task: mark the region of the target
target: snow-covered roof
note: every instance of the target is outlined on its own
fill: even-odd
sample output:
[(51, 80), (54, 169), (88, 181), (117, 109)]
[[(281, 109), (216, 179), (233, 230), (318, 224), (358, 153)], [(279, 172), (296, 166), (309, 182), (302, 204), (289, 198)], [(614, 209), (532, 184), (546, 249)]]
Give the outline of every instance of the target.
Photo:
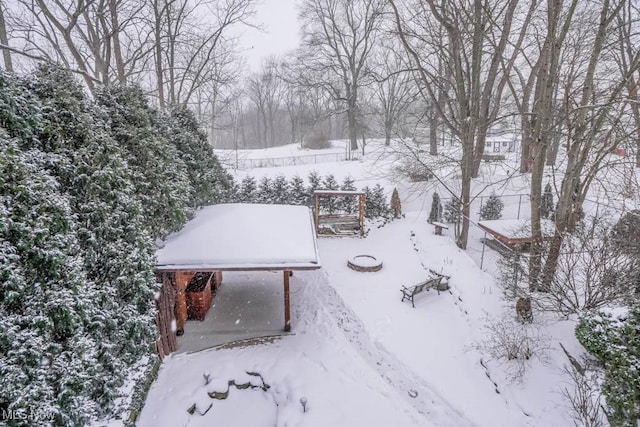
[(308, 207), (302, 206), (247, 204), (220, 204), (202, 208), (196, 214), (180, 231), (167, 237), (156, 254), (156, 270), (245, 270), (316, 269), (321, 267), (319, 259), (312, 215)]
[[(493, 220), (479, 221), (478, 225), (497, 238), (508, 243), (526, 242), (531, 240), (531, 223), (529, 219), (502, 219), (498, 220)], [(541, 222), (542, 234), (544, 238), (552, 237), (555, 229), (553, 222), (542, 218)]]

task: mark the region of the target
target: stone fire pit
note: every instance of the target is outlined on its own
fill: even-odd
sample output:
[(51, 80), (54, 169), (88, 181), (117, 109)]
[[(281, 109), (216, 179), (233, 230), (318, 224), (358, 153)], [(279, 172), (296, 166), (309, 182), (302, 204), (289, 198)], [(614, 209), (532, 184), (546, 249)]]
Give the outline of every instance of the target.
[(371, 255), (356, 255), (350, 259), (347, 263), (348, 267), (356, 271), (363, 272), (372, 272), (379, 271), (382, 267), (382, 262), (375, 257)]

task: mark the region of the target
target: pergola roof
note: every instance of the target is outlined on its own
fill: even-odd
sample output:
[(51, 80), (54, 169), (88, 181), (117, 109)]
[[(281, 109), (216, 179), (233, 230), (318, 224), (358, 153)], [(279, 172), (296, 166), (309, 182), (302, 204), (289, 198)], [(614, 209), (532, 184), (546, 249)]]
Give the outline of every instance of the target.
[(182, 230), (167, 237), (157, 252), (156, 270), (169, 271), (187, 270), (198, 271), (217, 270), (221, 271), (240, 270), (294, 270), (317, 269), (321, 267), (319, 259), (313, 221), (310, 208), (303, 206), (249, 204), (222, 204), (204, 207), (197, 212), (194, 218), (185, 225)]
[[(506, 244), (514, 244), (527, 243), (533, 241), (531, 234), (531, 223), (529, 219), (506, 219), (502, 220), (488, 220), (478, 222), (478, 226), (498, 240)], [(553, 222), (542, 218), (541, 225), (543, 239), (548, 239), (554, 235), (555, 226)]]

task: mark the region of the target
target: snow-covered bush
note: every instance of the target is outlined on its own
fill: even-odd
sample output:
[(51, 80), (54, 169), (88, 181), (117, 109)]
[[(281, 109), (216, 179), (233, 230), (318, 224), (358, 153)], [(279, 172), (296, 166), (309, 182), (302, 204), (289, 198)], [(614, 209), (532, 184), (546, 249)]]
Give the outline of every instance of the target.
[(609, 423), (613, 426), (636, 426), (640, 416), (640, 337), (638, 333), (640, 329), (640, 305), (636, 304), (630, 309), (602, 309), (597, 312), (592, 311), (582, 316), (576, 330), (576, 337), (589, 353), (597, 358), (604, 366), (604, 380), (602, 388), (606, 403), (606, 412)]
[(257, 198), (257, 184), (255, 179), (253, 176), (247, 175), (242, 179), (240, 187), (237, 196), (239, 202), (248, 203), (252, 203), (256, 202)]
[(317, 150), (331, 148), (331, 143), (325, 133), (321, 131), (316, 131), (318, 132), (313, 133), (308, 136), (304, 142), (304, 146), (305, 148)]
[(365, 216), (368, 218), (388, 218), (390, 210), (385, 198), (384, 189), (377, 183), (373, 189), (366, 187), (363, 189), (366, 198), (365, 205)]
[(444, 208), (443, 217), (446, 222), (450, 224), (455, 224), (461, 222), (462, 216), (461, 203), (459, 199), (454, 197), (449, 199), (446, 203)]
[(629, 212), (626, 212), (612, 228), (611, 233), (612, 242), (617, 249), (634, 258), (640, 261), (640, 210), (633, 210)]
[(289, 183), (284, 175), (279, 175), (272, 181), (272, 189), (273, 197), (270, 203), (279, 204), (287, 204), (289, 203), (294, 204), (289, 200), (291, 200), (291, 196), (289, 192)]
[(309, 195), (305, 186), (304, 180), (300, 176), (296, 175), (291, 178), (289, 185), (289, 192), (290, 196), (289, 199), (289, 203), (296, 205), (303, 205), (307, 204), (309, 199)]
[(400, 218), (402, 215), (401, 203), (397, 189), (398, 188), (394, 188), (391, 198), (390, 202), (390, 206), (391, 214), (393, 218)]
[(435, 192), (434, 191), (430, 213), (428, 219), (428, 223), (438, 222), (442, 222), (443, 208), (440, 199), (439, 193)]
[(528, 258), (517, 252), (504, 247), (500, 257), (497, 262), (498, 270), (499, 271), (498, 282), (501, 287), (505, 297), (509, 300), (514, 300), (518, 297), (524, 294), (528, 286)]
[(270, 178), (264, 175), (260, 180), (257, 189), (255, 203), (267, 204), (272, 203), (273, 198), (274, 200), (274, 195), (272, 182)]
[[(334, 214), (336, 211), (338, 206), (338, 202), (334, 196), (330, 198), (322, 198), (320, 201), (321, 209), (325, 212), (329, 214)], [(332, 174), (327, 174), (324, 178), (320, 187), (324, 190), (339, 190), (339, 185), (335, 178)]]
[[(342, 197), (338, 202), (338, 209), (348, 214), (356, 213), (358, 208), (357, 204), (357, 200), (353, 197)], [(340, 187), (340, 191), (356, 191), (357, 189), (354, 184), (354, 180), (351, 176), (347, 176), (343, 181)]]
[(562, 393), (568, 404), (568, 408), (572, 417), (575, 421), (575, 425), (587, 427), (605, 427), (607, 424), (605, 420), (605, 414), (603, 410), (603, 397), (600, 388), (600, 377), (599, 372), (592, 370), (587, 370), (582, 366), (571, 363), (563, 369), (567, 375), (571, 380), (570, 385), (564, 388)]
[(486, 202), (480, 210), (480, 220), (496, 220), (502, 218), (502, 212), (504, 205), (500, 198), (493, 192), (488, 198)]
[(551, 219), (553, 216), (555, 203), (554, 202), (553, 194), (551, 184), (547, 183), (543, 192), (542, 197), (540, 208), (540, 217), (545, 218)]
[(564, 239), (558, 260), (556, 273), (552, 281), (550, 291), (541, 296), (540, 301), (544, 308), (564, 314), (571, 314), (615, 304), (621, 304), (634, 299), (640, 276), (640, 265), (635, 259), (621, 252), (610, 238), (609, 224), (601, 218), (593, 218), (577, 229), (573, 235), (569, 235)]
[(539, 328), (534, 324), (524, 324), (515, 320), (515, 316), (505, 313), (499, 318), (487, 318), (486, 323), (483, 328), (485, 333), (485, 339), (478, 344), (479, 350), (487, 354), (492, 360), (504, 362), (505, 369), (511, 381), (517, 382), (522, 380), (531, 359), (536, 359), (543, 362), (547, 360), (549, 345), (549, 338), (540, 333)]

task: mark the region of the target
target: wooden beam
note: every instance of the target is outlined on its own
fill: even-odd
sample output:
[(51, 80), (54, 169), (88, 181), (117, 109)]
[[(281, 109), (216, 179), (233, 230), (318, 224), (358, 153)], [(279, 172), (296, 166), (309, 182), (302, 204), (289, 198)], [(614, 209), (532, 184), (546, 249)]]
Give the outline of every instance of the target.
[(314, 194), (314, 222), (315, 232), (317, 236), (319, 233), (319, 196), (316, 194)]
[(364, 227), (365, 205), (365, 195), (363, 194), (359, 195), (358, 199), (359, 203), (359, 215), (360, 233), (362, 237), (364, 234)]
[(195, 273), (190, 271), (176, 271), (175, 276), (175, 312), (177, 331), (176, 331), (178, 335), (182, 335), (187, 318), (186, 289), (188, 283)]
[(284, 315), (285, 321), (284, 332), (291, 332), (290, 305), (289, 281), (289, 273), (288, 269), (283, 271), (284, 283)]

